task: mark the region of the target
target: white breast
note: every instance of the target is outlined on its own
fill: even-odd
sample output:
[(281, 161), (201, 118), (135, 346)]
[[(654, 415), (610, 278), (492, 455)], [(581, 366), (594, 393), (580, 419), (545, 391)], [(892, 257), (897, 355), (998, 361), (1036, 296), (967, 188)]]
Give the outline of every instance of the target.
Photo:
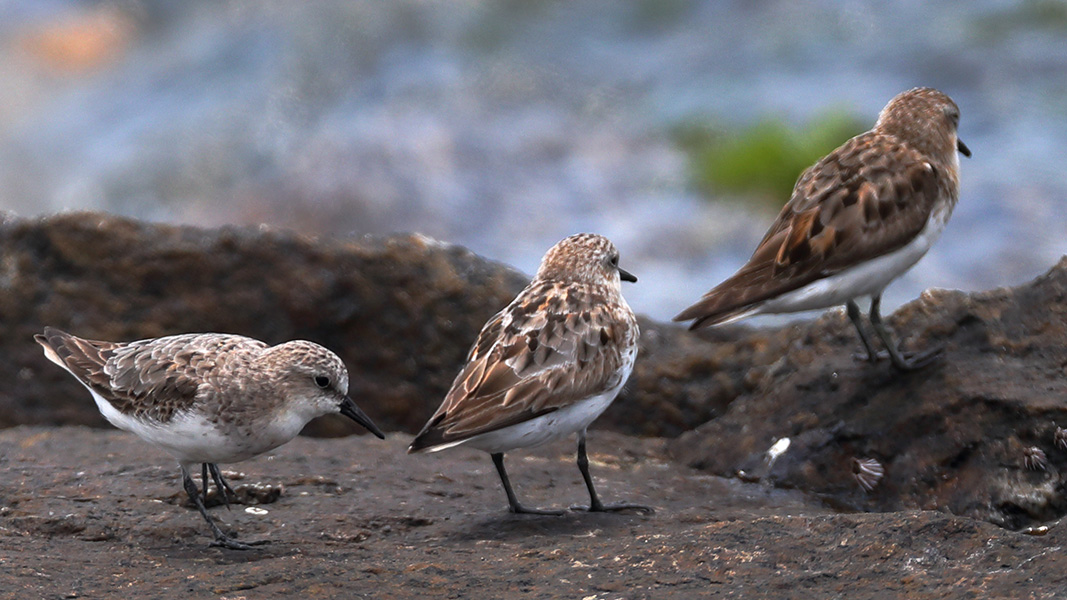
[(617, 385), (604, 393), (586, 398), (571, 405), (527, 421), (452, 443), (435, 447), (429, 450), (433, 452), (454, 446), (465, 445), (491, 453), (505, 452), (516, 449), (534, 447), (584, 430), (607, 409), (618, 394), (632, 371), (637, 351), (636, 343), (624, 356), (624, 364), (620, 370), (621, 378)]
[(226, 433), (195, 410), (176, 414), (170, 421), (163, 423), (138, 418), (121, 413), (109, 402), (94, 391), (89, 389), (102, 415), (112, 424), (120, 429), (133, 433), (145, 441), (165, 451), (183, 464), (206, 463), (231, 463), (243, 461), (282, 445), (295, 437), (306, 423), (297, 416), (290, 418), (275, 418), (273, 422), (251, 424), (242, 428), (229, 428)]
[(765, 302), (751, 312), (740, 315), (789, 313), (826, 308), (841, 305), (853, 299), (880, 294), (886, 286), (917, 263), (937, 240), (944, 229), (953, 207), (947, 202), (935, 208), (924, 227), (914, 239), (904, 246), (892, 252), (854, 266), (839, 273), (816, 281), (806, 286)]

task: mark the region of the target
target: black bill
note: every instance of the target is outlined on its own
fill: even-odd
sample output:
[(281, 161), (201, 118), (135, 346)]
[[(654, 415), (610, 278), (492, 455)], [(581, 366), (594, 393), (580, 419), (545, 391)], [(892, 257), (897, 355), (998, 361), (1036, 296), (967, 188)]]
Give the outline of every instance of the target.
[(967, 146), (961, 140), (957, 139), (957, 145), (958, 151), (967, 157), (971, 157), (971, 152)]
[(346, 396), (342, 402), (340, 408), (340, 413), (345, 416), (348, 417), (365, 428), (380, 439), (385, 439), (384, 435), (365, 413), (358, 407), (352, 399)]
[(633, 282), (637, 282), (637, 277), (622, 268), (618, 268), (619, 273), (621, 281)]

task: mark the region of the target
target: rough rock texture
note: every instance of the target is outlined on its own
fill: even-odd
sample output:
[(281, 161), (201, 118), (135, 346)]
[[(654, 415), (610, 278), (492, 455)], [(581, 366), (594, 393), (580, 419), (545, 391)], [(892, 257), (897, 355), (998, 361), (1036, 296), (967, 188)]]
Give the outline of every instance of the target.
[[(562, 517), (510, 515), (490, 461), (484, 453), (462, 449), (436, 455), (403, 455), (410, 436), (395, 433), (384, 442), (368, 437), (323, 440), (302, 437), (264, 457), (235, 466), (229, 480), (239, 489), (261, 483), (284, 489), (274, 502), (251, 507), (214, 508), (210, 511), (243, 539), (271, 539), (273, 543), (244, 553), (207, 547), (207, 530), (196, 510), (180, 507), (177, 468), (169, 458), (126, 433), (73, 427), (53, 428), (23, 427), (0, 431), (0, 598), (218, 598), (573, 598), (682, 599), (710, 597), (765, 598), (1053, 598), (1067, 590), (1067, 527), (1054, 528), (1043, 536), (1022, 535), (976, 520), (930, 511), (838, 515), (800, 492), (709, 476), (671, 462), (663, 453), (664, 441), (594, 431), (589, 440), (593, 472), (603, 497), (651, 503), (658, 509), (655, 515), (571, 513)], [(519, 493), (532, 504), (563, 506), (587, 501), (570, 445), (561, 442), (508, 461)]]
[[(18, 382), (0, 387), (0, 427), (23, 423), (104, 423), (85, 391), (68, 375), (45, 361), (31, 336), (47, 324), (93, 339), (128, 340), (192, 331), (218, 331), (245, 334), (272, 343), (308, 338), (336, 351), (351, 368), (350, 392), (383, 427), (416, 429), (451, 382), (468, 345), (487, 318), (509, 301), (526, 280), (516, 271), (478, 257), (465, 250), (416, 236), (382, 240), (319, 240), (284, 231), (248, 228), (202, 229), (149, 224), (99, 214), (81, 213), (30, 221), (9, 218), (0, 228), (0, 350), (7, 359), (0, 362), (0, 381)], [(339, 419), (318, 424), (316, 432), (348, 432), (352, 430)]]
[[(859, 345), (850, 323), (839, 310), (813, 321), (766, 329), (726, 327), (691, 333), (680, 327), (644, 321), (641, 353), (632, 380), (596, 426), (622, 433), (669, 438), (669, 457), (705, 472), (812, 492), (828, 506), (847, 511), (943, 510), (1015, 529), (1052, 521), (1067, 513), (1067, 432), (1056, 433), (1067, 420), (1067, 266), (1065, 259), (1046, 275), (1020, 287), (979, 293), (929, 292), (888, 319), (909, 349), (945, 344), (942, 361), (910, 375), (852, 359)], [(276, 342), (296, 338), (312, 339), (336, 350), (351, 368), (353, 396), (385, 430), (414, 432), (439, 403), (480, 326), (525, 284), (527, 277), (458, 248), (416, 237), (353, 240), (313, 239), (286, 232), (245, 228), (212, 230), (146, 224), (98, 214), (70, 214), (39, 220), (6, 219), (0, 226), (0, 328), (0, 427), (21, 424), (104, 424), (84, 389), (43, 357), (31, 336), (48, 323), (87, 337), (124, 340), (188, 331), (228, 331)], [(323, 419), (308, 427), (311, 433), (337, 435), (355, 429), (341, 419)], [(767, 450), (785, 446), (790, 445), (771, 462)]]
[[(438, 406), (482, 325), (528, 283), (528, 276), (459, 248), (417, 236), (351, 239), (311, 238), (286, 231), (251, 228), (204, 229), (145, 223), (98, 213), (78, 213), (31, 220), (8, 216), (0, 225), (0, 356), (0, 412), (0, 428), (21, 424), (82, 424), (106, 426), (87, 393), (70, 376), (46, 361), (31, 336), (50, 324), (86, 338), (130, 340), (183, 332), (214, 331), (244, 334), (272, 343), (301, 338), (316, 341), (337, 352), (351, 370), (351, 394), (383, 429), (415, 432)], [(739, 329), (723, 329), (703, 337), (644, 320), (641, 357), (631, 384), (598, 426), (645, 435), (673, 436), (704, 423), (759, 378), (749, 372), (777, 359), (785, 349), (787, 336), (759, 333), (741, 339)], [(341, 435), (354, 428), (340, 418), (317, 422), (308, 433)]]
[[(1067, 511), (1067, 435), (1057, 442), (1057, 426), (1067, 427), (1067, 258), (1047, 274), (1021, 287), (973, 294), (933, 290), (897, 312), (891, 322), (896, 331), (909, 335), (905, 347), (924, 348), (932, 344), (945, 344), (944, 358), (933, 367), (907, 374), (896, 373), (884, 363), (875, 365), (857, 362), (850, 355), (860, 348), (851, 324), (841, 313), (827, 315), (809, 324), (794, 326), (795, 343), (752, 391), (736, 398), (721, 416), (671, 442), (672, 455), (687, 464), (717, 474), (766, 479), (776, 485), (814, 491), (842, 507), (855, 510), (943, 509), (1015, 528), (1060, 517)], [(885, 475), (868, 494), (853, 477), (854, 460), (875, 459), (882, 465)], [(767, 452), (780, 438), (790, 438), (788, 450), (769, 465)]]

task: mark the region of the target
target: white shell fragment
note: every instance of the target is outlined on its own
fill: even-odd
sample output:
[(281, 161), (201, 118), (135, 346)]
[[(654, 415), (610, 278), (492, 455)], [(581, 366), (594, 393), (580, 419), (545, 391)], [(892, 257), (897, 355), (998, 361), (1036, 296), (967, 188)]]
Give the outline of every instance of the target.
[(766, 452), (768, 465), (773, 464), (778, 457), (787, 451), (791, 443), (790, 438), (786, 437), (777, 440)]

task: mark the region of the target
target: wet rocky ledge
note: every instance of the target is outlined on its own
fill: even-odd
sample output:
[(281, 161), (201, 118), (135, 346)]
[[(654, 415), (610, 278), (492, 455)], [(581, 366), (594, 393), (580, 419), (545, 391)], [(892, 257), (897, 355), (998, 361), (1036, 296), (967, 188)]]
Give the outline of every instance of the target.
[[(280, 593), (406, 597), (422, 592), (459, 597), (482, 591), (537, 597), (690, 597), (694, 594), (839, 595), (1029, 597), (1067, 588), (1059, 520), (1067, 510), (1067, 453), (1056, 431), (1067, 424), (1067, 259), (1026, 285), (971, 294), (931, 290), (887, 319), (911, 349), (943, 344), (944, 358), (927, 369), (906, 375), (853, 359), (859, 343), (841, 311), (778, 328), (721, 327), (696, 333), (644, 319), (641, 354), (632, 379), (591, 435), (594, 471), (605, 495), (647, 502), (660, 508), (654, 516), (581, 514), (552, 519), (509, 516), (488, 458), (465, 449), (409, 458), (403, 444), (437, 405), (480, 326), (525, 284), (527, 276), (454, 246), (421, 237), (317, 238), (266, 228), (201, 229), (139, 222), (97, 213), (72, 213), (34, 220), (4, 214), (0, 226), (0, 413), (0, 591), (93, 597), (124, 580), (135, 589), (230, 595)], [(81, 387), (42, 357), (31, 336), (48, 323), (89, 338), (134, 339), (187, 331), (229, 331), (275, 342), (309, 338), (337, 351), (350, 368), (353, 395), (391, 437), (385, 443), (358, 436), (329, 439), (301, 438), (268, 456), (235, 466), (250, 482), (282, 486), (264, 515), (214, 508), (246, 538), (271, 536), (276, 543), (251, 554), (208, 549), (202, 521), (177, 501), (178, 478), (169, 460), (129, 435), (108, 428)], [(514, 458), (519, 492), (542, 504), (584, 501), (570, 446), (563, 443)], [(354, 431), (340, 419), (322, 419), (307, 428), (311, 436), (339, 437)], [(884, 472), (864, 489), (856, 473), (863, 470)]]
[[(1045, 536), (1026, 535), (946, 511), (838, 512), (808, 493), (706, 474), (673, 461), (663, 440), (595, 430), (589, 437), (591, 467), (603, 497), (652, 504), (654, 515), (569, 513), (561, 517), (510, 515), (491, 462), (484, 453), (466, 449), (432, 455), (405, 455), (411, 435), (394, 432), (385, 442), (366, 436), (327, 439), (303, 437), (258, 459), (223, 469), (241, 496), (260, 497), (254, 490), (280, 490), (280, 494), (262, 494), (269, 503), (211, 508), (212, 513), (244, 540), (270, 539), (272, 543), (247, 552), (208, 548), (209, 535), (199, 513), (183, 504), (176, 466), (164, 455), (124, 432), (73, 427), (17, 427), (0, 432), (0, 598), (96, 598), (116, 596), (160, 598), (629, 598), (743, 597), (748, 598), (1044, 598), (1067, 589), (1067, 527), (1052, 527)], [(532, 505), (564, 507), (588, 502), (570, 443), (559, 443), (515, 456), (508, 463), (519, 494)]]

